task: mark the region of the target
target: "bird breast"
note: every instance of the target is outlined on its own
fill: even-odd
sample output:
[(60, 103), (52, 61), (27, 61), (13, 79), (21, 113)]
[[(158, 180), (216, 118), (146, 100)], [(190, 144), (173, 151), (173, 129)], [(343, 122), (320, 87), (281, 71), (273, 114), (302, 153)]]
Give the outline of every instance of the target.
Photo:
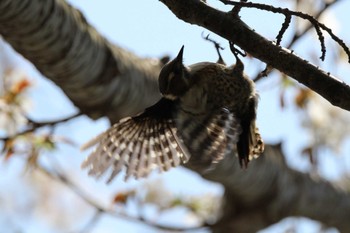
[(232, 67), (227, 67), (221, 64), (204, 62), (195, 64), (189, 67), (190, 73), (190, 78), (191, 86), (185, 95), (181, 99), (182, 107), (196, 113), (210, 111), (214, 108), (220, 108), (224, 107), (234, 112), (243, 109), (241, 105), (247, 102), (251, 95), (255, 93), (254, 88), (254, 83), (243, 74), (238, 74), (234, 72)]

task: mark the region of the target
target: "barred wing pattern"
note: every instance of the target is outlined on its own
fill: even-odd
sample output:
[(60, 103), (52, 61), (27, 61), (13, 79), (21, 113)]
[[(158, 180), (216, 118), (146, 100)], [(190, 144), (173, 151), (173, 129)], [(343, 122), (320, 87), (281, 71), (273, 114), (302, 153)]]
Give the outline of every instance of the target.
[(202, 117), (202, 119), (196, 115), (192, 115), (191, 113), (183, 111), (179, 115), (179, 119), (177, 119), (177, 125), (183, 136), (186, 145), (190, 150), (192, 156), (196, 156), (200, 161), (204, 162), (206, 161), (211, 163), (211, 164), (219, 162), (225, 155), (228, 151), (234, 153), (235, 146), (239, 139), (239, 136), (242, 132), (239, 121), (227, 108), (223, 108), (219, 111)]
[(238, 140), (241, 130), (239, 122), (230, 111), (224, 108), (218, 112), (204, 116), (202, 120), (198, 120), (198, 116), (186, 116), (186, 114), (175, 114), (176, 124), (172, 113), (176, 107), (175, 102), (163, 98), (159, 102), (147, 109), (139, 116), (126, 118), (114, 125), (108, 130), (85, 144), (82, 148), (83, 149), (96, 145), (95, 149), (83, 163), (81, 168), (89, 168), (89, 174), (98, 178), (105, 174), (107, 170), (112, 170), (107, 183), (109, 183), (119, 173), (125, 168), (126, 171), (125, 180), (131, 177), (137, 178), (145, 177), (153, 170), (166, 171), (188, 161), (191, 155), (195, 161), (199, 159), (202, 164), (208, 162), (209, 166), (217, 162), (223, 158), (228, 151), (232, 151)]
[(174, 122), (170, 116), (171, 108), (172, 103), (167, 100), (163, 99), (149, 108), (142, 114), (138, 116), (130, 118), (126, 118), (114, 125), (108, 130), (86, 144), (82, 148), (82, 150), (97, 144), (95, 149), (83, 163), (81, 167), (89, 169), (89, 174), (98, 178), (104, 174), (110, 167), (112, 171), (107, 182), (110, 182), (124, 167), (126, 170), (125, 181), (130, 177), (138, 178), (147, 176), (152, 170), (157, 169), (160, 171), (166, 171), (170, 169), (188, 161), (189, 156), (177, 135), (177, 130)]
[(82, 165), (83, 168), (89, 168), (89, 174), (98, 178), (102, 175), (110, 168), (112, 168), (112, 172), (107, 182), (110, 182), (125, 166), (126, 170), (125, 180), (132, 176), (138, 178), (147, 176), (152, 170), (157, 169), (161, 171), (166, 171), (173, 167), (179, 166), (181, 162), (187, 162), (188, 156), (180, 144), (176, 134), (176, 129), (170, 120), (161, 122), (153, 119), (145, 119), (136, 121), (132, 118), (128, 118), (116, 124), (106, 132), (99, 136), (86, 146), (98, 145), (95, 149)]
[(258, 128), (256, 126), (255, 128), (255, 124), (254, 124), (254, 128), (251, 129), (251, 131), (253, 135), (254, 136), (252, 140), (253, 140), (253, 144), (252, 149), (250, 153), (249, 160), (255, 159), (259, 157), (264, 151), (264, 142), (261, 136)]

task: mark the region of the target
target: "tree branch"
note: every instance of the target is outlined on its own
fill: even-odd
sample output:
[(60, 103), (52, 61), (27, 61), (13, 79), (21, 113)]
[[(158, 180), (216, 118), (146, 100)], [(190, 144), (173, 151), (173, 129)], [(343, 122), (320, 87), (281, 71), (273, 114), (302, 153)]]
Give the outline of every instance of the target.
[(76, 106), (84, 113), (95, 119), (105, 115), (113, 122), (125, 116), (134, 115), (155, 102), (161, 97), (158, 92), (157, 79), (162, 63), (157, 59), (148, 59), (140, 58), (131, 53), (117, 46), (113, 46), (94, 29), (87, 22), (81, 13), (69, 5), (63, 0), (2, 0), (0, 4), (0, 33), (13, 48), (33, 63), (40, 72), (58, 85)]
[[(267, 227), (277, 222), (286, 217), (295, 216), (304, 216), (321, 222), (330, 227), (336, 227), (342, 232), (350, 232), (350, 224), (347, 219), (350, 214), (350, 197), (349, 193), (336, 188), (330, 183), (319, 178), (313, 178), (306, 174), (290, 169), (286, 164), (280, 143), (277, 145), (267, 145), (264, 155), (250, 163), (248, 169), (239, 169), (239, 164), (238, 159), (234, 156), (227, 156), (216, 168), (209, 172), (196, 171), (205, 178), (223, 184), (225, 188), (224, 205), (224, 211), (222, 219), (212, 227), (213, 233), (229, 232), (252, 233)], [(187, 164), (189, 168), (194, 169), (191, 164)]]
[(318, 93), (334, 105), (344, 109), (350, 111), (350, 87), (345, 83), (323, 71), (287, 50), (277, 46), (260, 35), (250, 28), (241, 20), (237, 17), (234, 17), (226, 12), (222, 12), (207, 5), (204, 2), (195, 0), (161, 0), (178, 18), (186, 22), (204, 27), (217, 34), (236, 44), (253, 56), (293, 78)]
[[(302, 37), (308, 33), (313, 27), (313, 26), (310, 22), (303, 30), (294, 34), (291, 40), (286, 46), (286, 48), (291, 49), (294, 44)], [(337, 3), (339, 3), (343, 0), (334, 0), (334, 1), (327, 3), (325, 3), (323, 7), (315, 14), (314, 18), (317, 20), (319, 20), (319, 19), (324, 12), (332, 6)], [(265, 67), (267, 68), (263, 71), (257, 74), (253, 79), (254, 82), (256, 82), (265, 77), (272, 71), (271, 67)], [(276, 38), (276, 44), (279, 45), (278, 42), (278, 35)]]
[[(288, 45), (287, 48), (289, 48), (301, 37), (305, 34), (311, 29), (312, 29), (313, 25), (310, 23), (304, 30), (294, 35), (291, 41)], [(338, 3), (339, 3), (343, 0), (332, 0), (334, 1), (325, 3), (323, 7), (315, 15), (314, 17), (317, 21), (323, 13), (329, 8), (335, 4)]]
[[(132, 115), (148, 106), (158, 98), (157, 77), (161, 65), (158, 60), (142, 59), (118, 47), (112, 46), (89, 25), (78, 11), (71, 8), (62, 0), (2, 0), (0, 4), (0, 32), (13, 47), (31, 61), (45, 76), (54, 81), (83, 112), (94, 118), (107, 115), (112, 122), (126, 115)], [(287, 216), (305, 216), (321, 221), (330, 226), (335, 226), (343, 232), (350, 232), (350, 223), (346, 217), (350, 215), (350, 196), (336, 189), (326, 182), (313, 180), (307, 175), (288, 169), (282, 159), (280, 148), (267, 147), (264, 157), (252, 162), (247, 170), (239, 169), (238, 160), (233, 156), (225, 158), (215, 169), (208, 173), (196, 170), (205, 178), (224, 184), (226, 192), (225, 197), (226, 203), (223, 218), (212, 230), (219, 232), (223, 229), (239, 229), (234, 232), (253, 232), (278, 221)], [(252, 55), (303, 83), (339, 107), (350, 110), (350, 95), (349, 86), (334, 78), (298, 57), (270, 42), (253, 31), (239, 19), (214, 9), (197, 0), (162, 0), (180, 19), (205, 27), (238, 45)], [(196, 171), (190, 163), (186, 166)]]
[[(323, 34), (321, 30), (322, 29), (328, 33), (333, 40), (339, 44), (343, 48), (345, 52), (348, 56), (348, 60), (350, 64), (350, 53), (349, 49), (344, 42), (344, 41), (334, 34), (330, 28), (325, 25), (321, 23), (314, 17), (310, 15), (300, 12), (292, 11), (286, 8), (275, 7), (271, 5), (257, 3), (249, 2), (237, 2), (229, 0), (219, 0), (225, 4), (237, 6), (242, 7), (254, 8), (270, 12), (283, 14), (287, 17), (296, 16), (309, 21), (315, 29), (319, 38), (321, 45), (321, 50), (322, 54), (320, 58), (322, 61), (324, 60), (326, 51), (324, 43), (324, 38)], [(289, 26), (289, 22), (285, 27), (285, 30)], [(277, 45), (279, 45), (277, 37)], [(284, 29), (283, 26), (280, 32)], [(290, 23), (290, 18), (289, 21)]]
[(32, 132), (42, 127), (49, 126), (55, 126), (61, 123), (63, 123), (69, 121), (82, 115), (83, 114), (79, 112), (77, 113), (72, 115), (64, 118), (52, 121), (38, 122), (28, 119), (29, 121), (28, 125), (29, 127), (27, 129), (17, 133), (15, 135), (8, 137), (0, 137), (0, 141), (5, 141), (19, 136), (24, 135), (30, 132)]

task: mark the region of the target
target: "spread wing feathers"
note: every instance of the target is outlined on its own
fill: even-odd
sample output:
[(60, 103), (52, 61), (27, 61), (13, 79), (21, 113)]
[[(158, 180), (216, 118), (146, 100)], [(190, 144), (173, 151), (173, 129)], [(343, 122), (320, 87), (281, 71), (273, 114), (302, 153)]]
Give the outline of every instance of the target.
[(192, 156), (198, 155), (201, 161), (208, 161), (212, 163), (216, 163), (222, 159), (228, 151), (232, 151), (234, 146), (238, 142), (241, 129), (238, 119), (226, 108), (222, 108), (220, 111), (209, 115), (200, 120), (196, 116), (190, 117), (184, 121), (182, 125), (178, 127), (182, 129), (182, 133), (186, 139), (186, 144), (187, 148), (191, 148), (191, 152)]
[(239, 140), (237, 144), (237, 149), (239, 160), (240, 165), (243, 167), (247, 167), (248, 163), (251, 159), (259, 157), (259, 155), (263, 153), (264, 149), (264, 143), (262, 139), (258, 129), (256, 126), (256, 111), (257, 99), (255, 98), (251, 98), (249, 108), (250, 110), (246, 116), (241, 120), (242, 133), (239, 137)]
[(243, 133), (241, 134), (239, 143), (237, 145), (238, 152), (240, 165), (246, 167), (247, 167), (247, 165), (250, 160), (258, 158), (264, 151), (264, 143), (258, 129), (255, 125), (255, 119), (245, 131), (244, 127), (245, 127), (243, 124)]
[(112, 171), (107, 182), (110, 182), (124, 167), (126, 170), (125, 180), (131, 177), (139, 178), (147, 176), (152, 170), (157, 169), (160, 171), (166, 171), (170, 169), (188, 161), (189, 157), (181, 141), (177, 136), (177, 132), (174, 121), (171, 118), (163, 117), (154, 118), (153, 116), (155, 109), (151, 107), (142, 114), (136, 117), (126, 118), (114, 125), (108, 130), (86, 144), (81, 149), (85, 149), (94, 145), (97, 145), (95, 149), (83, 163), (81, 167), (89, 169), (89, 175), (100, 178), (110, 167)]
[(255, 125), (255, 123), (251, 125), (250, 133), (251, 131), (250, 146), (251, 150), (250, 148), (249, 160), (255, 159), (259, 157), (264, 151), (264, 142), (259, 132), (259, 130)]

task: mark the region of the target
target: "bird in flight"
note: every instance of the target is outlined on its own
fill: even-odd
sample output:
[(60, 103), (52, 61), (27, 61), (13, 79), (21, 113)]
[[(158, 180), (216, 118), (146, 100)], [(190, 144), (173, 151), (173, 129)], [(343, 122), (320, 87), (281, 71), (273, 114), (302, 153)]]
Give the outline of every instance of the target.
[(183, 63), (183, 55), (184, 47), (182, 47), (176, 58), (165, 65), (160, 72), (158, 82), (162, 98), (155, 104), (136, 116), (124, 118), (107, 130), (82, 146), (82, 150), (94, 146), (94, 150), (83, 163), (81, 167), (89, 169), (89, 174), (98, 178), (102, 176), (106, 171), (111, 170), (108, 181), (109, 182), (125, 168), (125, 179), (132, 177), (136, 178), (145, 177), (153, 170), (166, 171), (190, 160), (210, 169), (225, 156), (233, 156), (238, 155), (240, 165), (245, 168), (249, 161), (263, 153), (264, 149), (264, 144), (256, 124), (256, 113), (258, 98), (253, 81), (246, 77), (243, 71), (243, 64), (237, 59), (236, 65), (228, 67), (222, 64), (206, 62), (197, 63), (187, 67)]

